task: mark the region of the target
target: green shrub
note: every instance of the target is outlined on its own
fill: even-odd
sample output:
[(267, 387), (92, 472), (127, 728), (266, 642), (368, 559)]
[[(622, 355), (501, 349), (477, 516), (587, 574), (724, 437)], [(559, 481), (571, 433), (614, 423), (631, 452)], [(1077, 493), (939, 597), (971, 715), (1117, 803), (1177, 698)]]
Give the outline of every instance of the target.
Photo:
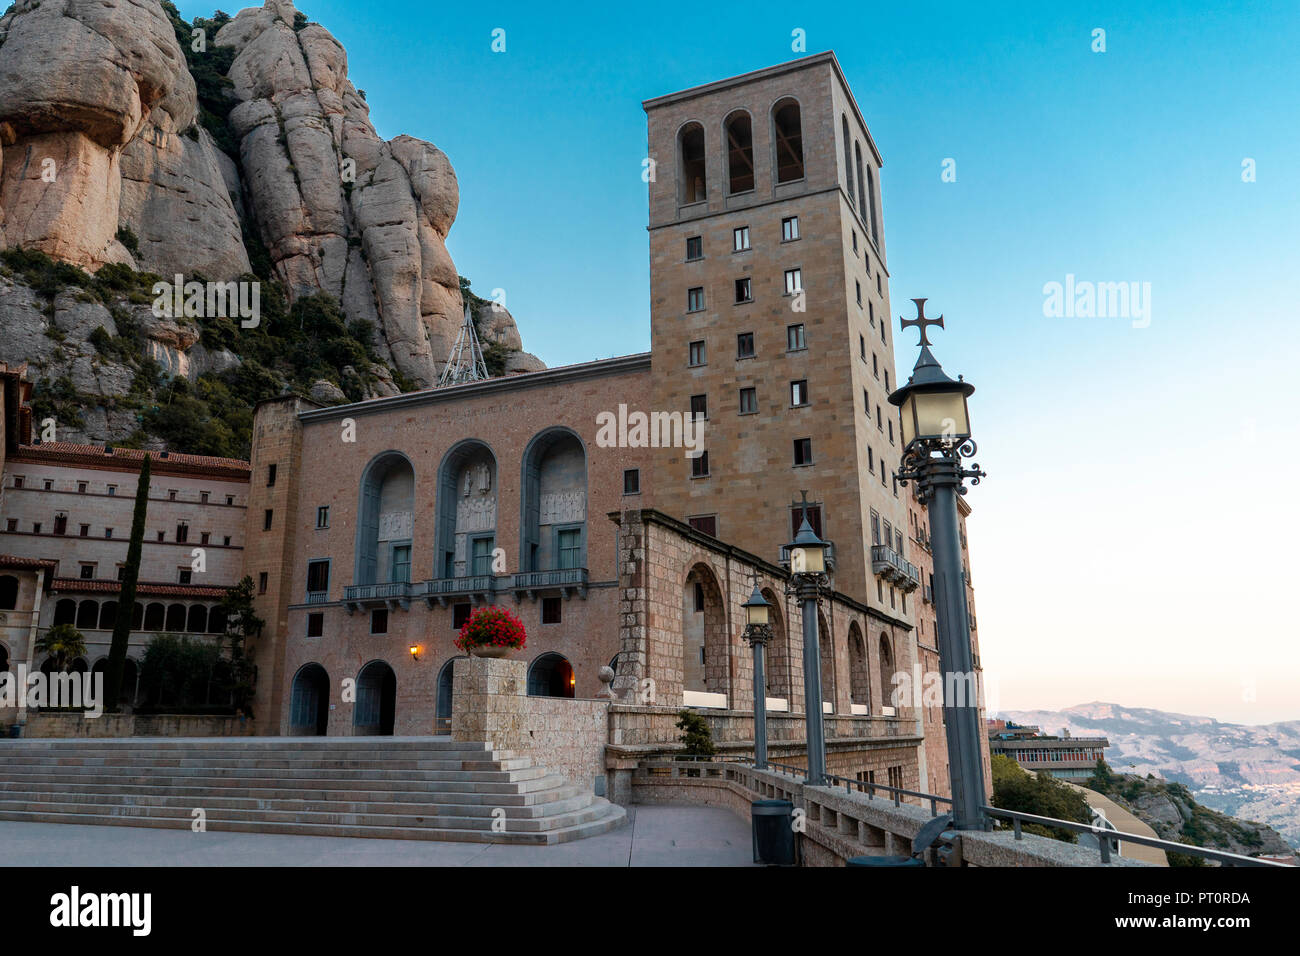
[(678, 738), (684, 745), (684, 754), (694, 756), (711, 756), (717, 753), (711, 734), (711, 730), (707, 721), (697, 713), (688, 709), (684, 709), (678, 712), (677, 728), (684, 733)]

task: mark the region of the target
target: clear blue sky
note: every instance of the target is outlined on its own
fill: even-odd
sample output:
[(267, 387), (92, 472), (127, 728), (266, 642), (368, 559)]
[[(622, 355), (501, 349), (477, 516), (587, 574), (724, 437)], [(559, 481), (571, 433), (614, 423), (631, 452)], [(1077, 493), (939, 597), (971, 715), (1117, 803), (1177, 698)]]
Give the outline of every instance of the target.
[[(589, 10), (545, 4), (303, 3), (298, 7), (340, 39), (382, 137), (408, 133), (439, 145), (457, 168), (462, 203), (448, 248), (480, 294), (503, 287), (528, 349), (554, 365), (644, 350), (649, 344), (643, 99), (791, 59), (791, 30), (806, 30), (808, 53), (834, 48), (885, 161), (881, 183), (894, 312), (911, 311), (910, 296), (928, 296), (949, 327), (935, 336), (939, 359), (978, 385), (971, 405), (988, 481), (972, 492), (973, 570), (984, 661), (1007, 707), (1056, 707), (1098, 698), (1252, 722), (1300, 717), (1300, 625), (1291, 609), (1298, 519), (1291, 485), (1300, 465), (1294, 381), (1300, 240), (1299, 8), (1295, 2), (1012, 4), (837, 5), (822, 12), (767, 2), (674, 8), (631, 3)], [(1124, 319), (1044, 318), (1042, 286), (1070, 274), (1081, 280), (1150, 282), (1150, 327)], [(506, 30), (506, 53), (490, 51), (493, 28)], [(211, 6), (180, 2), (186, 17), (211, 14)], [(940, 181), (944, 159), (956, 160), (957, 182)], [(1106, 53), (1091, 51), (1093, 29), (1106, 30)], [(1243, 159), (1255, 160), (1257, 182), (1242, 183)]]

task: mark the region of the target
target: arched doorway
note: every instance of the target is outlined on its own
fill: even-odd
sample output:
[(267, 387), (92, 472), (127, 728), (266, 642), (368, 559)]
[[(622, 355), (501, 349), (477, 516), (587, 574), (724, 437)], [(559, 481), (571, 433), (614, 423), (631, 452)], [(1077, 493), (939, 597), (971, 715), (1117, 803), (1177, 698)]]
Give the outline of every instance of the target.
[(865, 642), (859, 624), (855, 621), (850, 624), (848, 640), (850, 691), (850, 702), (858, 708), (866, 708), (860, 712), (868, 715), (870, 703), (869, 670)]
[(761, 593), (770, 605), (769, 620), (772, 630), (772, 636), (765, 650), (765, 672), (768, 697), (785, 700), (788, 711), (796, 709), (794, 670), (789, 638), (782, 612), (782, 604), (772, 589), (766, 587)]
[(881, 713), (892, 716), (896, 713), (892, 699), (892, 679), (894, 671), (894, 658), (887, 633), (882, 633), (880, 637), (879, 655), (880, 663), (880, 689)]
[(450, 733), (452, 720), (454, 683), (454, 662), (459, 659), (464, 659), (464, 654), (446, 661), (439, 672), (437, 682), (435, 720), (435, 733), (439, 735)]
[(568, 660), (560, 654), (551, 652), (542, 655), (534, 660), (528, 671), (527, 684), (528, 696), (574, 698), (576, 681), (572, 667)]
[(396, 694), (396, 679), (394, 671), (385, 661), (376, 660), (363, 667), (357, 678), (356, 699), (353, 714), (353, 734), (358, 736), (369, 735), (392, 735), (394, 727)]
[(300, 668), (293, 678), (291, 689), (290, 732), (296, 735), (325, 735), (327, 731), (329, 708), (329, 678), (323, 667), (316, 663), (309, 663)]
[(838, 704), (836, 677), (834, 638), (824, 615), (819, 609), (818, 613), (819, 641), (819, 650), (821, 669), (822, 700), (832, 708), (829, 712), (834, 713)]
[(688, 573), (683, 587), (682, 637), (683, 645), (683, 691), (723, 695), (729, 700), (716, 702), (722, 707), (730, 703), (730, 665), (728, 657), (729, 642), (720, 585), (712, 569), (704, 563), (696, 563)]

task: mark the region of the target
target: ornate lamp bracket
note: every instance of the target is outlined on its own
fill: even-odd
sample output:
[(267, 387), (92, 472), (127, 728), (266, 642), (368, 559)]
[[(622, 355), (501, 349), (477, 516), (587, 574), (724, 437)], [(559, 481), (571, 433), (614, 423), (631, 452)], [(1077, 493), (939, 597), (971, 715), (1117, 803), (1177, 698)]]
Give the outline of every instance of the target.
[(973, 460), (969, 468), (963, 465), (963, 459), (973, 458), (977, 451), (977, 445), (971, 438), (960, 443), (940, 440), (921, 440), (913, 443), (903, 455), (896, 477), (901, 485), (906, 486), (910, 480), (917, 483), (919, 501), (926, 505), (932, 497), (934, 488), (940, 484), (954, 484), (958, 494), (965, 495), (968, 490), (963, 482), (968, 478), (972, 485), (978, 485), (987, 474)]

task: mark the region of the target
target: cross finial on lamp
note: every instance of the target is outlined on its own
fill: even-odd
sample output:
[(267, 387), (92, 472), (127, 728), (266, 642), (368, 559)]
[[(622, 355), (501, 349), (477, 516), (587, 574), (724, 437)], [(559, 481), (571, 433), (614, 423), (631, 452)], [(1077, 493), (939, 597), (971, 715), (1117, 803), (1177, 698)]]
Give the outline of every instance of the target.
[(936, 318), (925, 317), (924, 311), (927, 298), (915, 298), (911, 300), (917, 305), (917, 317), (913, 319), (905, 319), (900, 316), (900, 328), (905, 329), (912, 326), (918, 326), (920, 334), (919, 346), (928, 346), (932, 344), (928, 339), (928, 326), (935, 325), (939, 327), (944, 327), (944, 320), (942, 315)]

